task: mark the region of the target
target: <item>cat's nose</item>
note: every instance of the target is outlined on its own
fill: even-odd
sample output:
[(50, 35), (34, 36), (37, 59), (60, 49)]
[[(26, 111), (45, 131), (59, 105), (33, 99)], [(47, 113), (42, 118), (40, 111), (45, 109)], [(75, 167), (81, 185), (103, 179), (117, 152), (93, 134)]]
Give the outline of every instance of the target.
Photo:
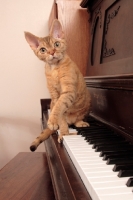
[(55, 51), (56, 50), (50, 50), (49, 54), (50, 53), (52, 55), (54, 55)]

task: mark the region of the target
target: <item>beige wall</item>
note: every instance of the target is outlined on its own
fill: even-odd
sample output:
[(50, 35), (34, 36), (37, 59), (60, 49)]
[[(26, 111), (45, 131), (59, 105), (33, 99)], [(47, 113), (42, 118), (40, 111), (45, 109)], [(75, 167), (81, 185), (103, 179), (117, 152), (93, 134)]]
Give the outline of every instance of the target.
[[(48, 19), (52, 5), (53, 0), (28, 0), (19, 1), (21, 0), (4, 1), (0, 0), (0, 6), (0, 72), (0, 168), (2, 167), (19, 152), (25, 152), (29, 151), (29, 146), (32, 141), (37, 135), (41, 129), (41, 124), (40, 120), (41, 114), (40, 99), (49, 97), (48, 91), (46, 87), (46, 83), (44, 75), (44, 63), (38, 60), (33, 53), (26, 42), (24, 38), (23, 32), (26, 31), (32, 32), (34, 34), (40, 36), (44, 36), (48, 34)], [(44, 145), (42, 144), (38, 149), (38, 151), (44, 151)]]

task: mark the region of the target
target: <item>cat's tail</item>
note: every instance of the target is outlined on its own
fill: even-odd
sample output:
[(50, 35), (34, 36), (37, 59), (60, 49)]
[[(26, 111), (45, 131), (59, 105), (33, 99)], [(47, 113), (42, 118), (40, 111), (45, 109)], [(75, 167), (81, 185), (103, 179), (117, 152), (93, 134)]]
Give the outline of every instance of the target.
[(47, 128), (45, 129), (44, 129), (42, 133), (33, 141), (30, 147), (31, 152), (32, 151), (35, 151), (40, 144), (48, 138), (51, 134), (55, 133), (56, 132)]

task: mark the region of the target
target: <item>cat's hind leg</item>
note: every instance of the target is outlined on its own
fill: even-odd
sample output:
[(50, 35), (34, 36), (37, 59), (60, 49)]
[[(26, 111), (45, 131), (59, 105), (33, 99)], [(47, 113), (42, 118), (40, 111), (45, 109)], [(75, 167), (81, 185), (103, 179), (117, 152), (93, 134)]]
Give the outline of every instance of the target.
[(54, 133), (54, 132), (56, 132), (51, 130), (47, 128), (45, 129), (44, 129), (42, 133), (33, 141), (30, 147), (31, 152), (32, 151), (35, 151), (40, 144), (47, 139), (50, 135)]
[(81, 120), (82, 121), (78, 121), (73, 124), (77, 127), (89, 127), (90, 126), (89, 123), (85, 122)]

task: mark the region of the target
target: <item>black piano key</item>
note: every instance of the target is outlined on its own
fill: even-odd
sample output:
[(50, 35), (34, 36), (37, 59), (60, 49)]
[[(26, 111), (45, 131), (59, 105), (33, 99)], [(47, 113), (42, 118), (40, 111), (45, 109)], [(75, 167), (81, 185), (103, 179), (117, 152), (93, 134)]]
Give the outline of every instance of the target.
[(133, 156), (133, 155), (130, 151), (130, 154), (127, 155), (125, 152), (122, 154), (116, 154), (118, 153), (111, 155), (105, 155), (103, 156), (103, 160), (106, 160), (116, 158), (126, 158), (132, 156)]
[(104, 126), (101, 126), (94, 125), (87, 127), (81, 127), (76, 129), (83, 131), (90, 130), (90, 131), (93, 130), (91, 131), (95, 130), (99, 131), (102, 130), (113, 131), (115, 131)]
[(110, 135), (115, 133), (104, 130), (106, 131), (98, 131), (94, 130), (96, 131), (90, 131), (86, 132), (82, 131), (80, 135), (84, 136), (85, 137), (95, 136), (104, 135)]
[[(87, 131), (105, 131), (110, 132), (114, 132), (114, 130), (110, 129), (107, 128), (103, 126), (103, 127), (96, 126), (92, 126), (87, 128), (89, 129)], [(83, 131), (86, 131), (86, 130), (87, 129), (83, 129)]]
[(110, 151), (108, 150), (112, 151), (110, 150), (112, 149), (116, 151), (122, 149), (127, 149), (131, 146), (128, 144), (124, 144), (126, 145), (120, 144), (116, 146), (109, 145), (104, 147), (105, 146), (99, 147), (98, 147), (94, 150), (97, 152), (104, 151), (108, 151), (106, 150)]
[(116, 162), (123, 161), (129, 161), (133, 160), (133, 156), (129, 157), (131, 156), (127, 157), (129, 156), (122, 158), (111, 158), (107, 159), (107, 164), (116, 164)]
[[(127, 141), (115, 143), (111, 142), (112, 143), (106, 143), (106, 142), (105, 140), (105, 144), (102, 144), (96, 145), (96, 149), (98, 147), (113, 147), (111, 146), (116, 147), (124, 145), (123, 146), (129, 145), (131, 144)], [(112, 139), (112, 141), (113, 141), (113, 140)], [(95, 145), (95, 142), (94, 143)]]
[(85, 127), (76, 127), (76, 130), (80, 132), (80, 131), (83, 132), (91, 131), (96, 130), (100, 131), (101, 130), (107, 130), (107, 128), (106, 127), (102, 127), (91, 125), (93, 126)]
[(131, 160), (115, 160), (115, 162), (111, 161), (113, 162), (110, 161), (109, 163), (108, 159), (106, 163), (107, 165), (114, 164), (121, 164), (125, 165), (130, 164), (132, 165), (133, 163), (133, 159), (129, 159)]
[(97, 142), (106, 142), (107, 140), (112, 141), (110, 140), (114, 141), (115, 139), (119, 140), (121, 138), (118, 136), (110, 135), (112, 136), (108, 136), (102, 137), (103, 136), (99, 137), (101, 136), (94, 138), (85, 138), (89, 143), (90, 144), (95, 144)]
[(88, 135), (91, 133), (100, 133), (104, 132), (109, 133), (107, 132), (112, 133), (114, 133), (114, 131), (106, 129), (106, 128), (93, 127), (89, 128), (90, 127), (84, 127), (86, 128), (78, 129), (77, 131), (83, 134), (87, 134), (85, 135), (89, 134)]
[(102, 138), (104, 137), (89, 138), (85, 138), (86, 141), (90, 144), (103, 143), (108, 142), (106, 141), (110, 141), (110, 142), (115, 140), (115, 138), (120, 139), (120, 138), (112, 136), (111, 137), (109, 136), (110, 137), (106, 137)]
[(102, 147), (111, 146), (115, 146), (129, 144), (129, 142), (128, 141), (116, 142), (111, 141), (110, 143), (106, 143), (106, 140), (105, 143), (99, 144), (97, 145), (96, 146), (94, 141), (94, 145), (91, 147), (93, 148)]
[(105, 129), (106, 128), (99, 128), (101, 129), (97, 128), (99, 129), (95, 128), (91, 128), (93, 129), (88, 129), (87, 131), (83, 130), (82, 132), (83, 132), (87, 134), (92, 133), (90, 132), (95, 133), (105, 133), (103, 132), (107, 133), (109, 132), (110, 133), (114, 133), (114, 131)]
[(123, 138), (118, 139), (120, 140), (105, 140), (107, 141), (103, 140), (99, 141), (95, 141), (94, 145), (95, 143), (95, 147), (96, 145), (105, 144), (105, 143), (108, 144), (112, 143), (116, 144), (117, 143), (121, 143), (127, 141)]
[(133, 185), (133, 178), (129, 178), (126, 184), (128, 188), (129, 187), (132, 187)]
[(133, 151), (133, 146), (129, 145), (129, 148), (128, 146), (125, 150), (125, 148), (117, 149), (118, 150), (112, 149), (102, 150), (99, 155), (101, 157), (105, 156), (103, 155), (108, 155), (114, 153), (127, 152), (127, 153), (131, 151)]
[(112, 170), (115, 172), (122, 170), (129, 169), (133, 169), (133, 164), (115, 164)]
[(100, 137), (109, 136), (117, 136), (119, 135), (114, 133), (108, 132), (104, 131), (106, 132), (94, 132), (84, 133), (81, 135), (87, 138), (88, 136), (88, 138), (91, 137), (95, 137), (102, 136)]
[(90, 138), (86, 137), (85, 136), (85, 141), (86, 139), (89, 144), (94, 144), (100, 142), (98, 143), (102, 142), (105, 142), (109, 140), (110, 141), (114, 141), (115, 137), (116, 138), (120, 139), (117, 137), (112, 136), (106, 137), (107, 136), (104, 137), (101, 136), (97, 137), (88, 137)]
[(107, 160), (109, 158), (120, 158), (130, 156), (132, 156), (133, 154), (130, 150), (129, 152), (126, 151), (122, 152), (113, 152), (109, 154), (106, 154), (103, 156), (103, 160)]
[(115, 134), (110, 134), (102, 133), (98, 132), (100, 133), (96, 132), (98, 133), (93, 134), (95, 133), (83, 134), (81, 135), (86, 138), (90, 138), (103, 137), (111, 135), (111, 136)]
[[(102, 141), (101, 143), (99, 142), (98, 144), (94, 142), (93, 146), (91, 147), (94, 149), (99, 146), (102, 146), (104, 143), (105, 142), (106, 145), (111, 145), (115, 144), (113, 145), (120, 144), (125, 144), (127, 142), (125, 140), (123, 141), (116, 142), (118, 141), (114, 142), (111, 140), (112, 141)], [(106, 160), (106, 159), (105, 158), (105, 160)]]
[(133, 169), (131, 170), (132, 169), (128, 170), (120, 170), (118, 174), (118, 177), (121, 177), (119, 178), (124, 177), (128, 177), (133, 176)]
[(82, 133), (84, 134), (81, 134), (87, 137), (88, 136), (99, 135), (99, 134), (103, 135), (107, 135), (111, 134), (118, 135), (116, 133), (109, 131), (103, 130), (105, 131), (101, 130), (95, 131), (97, 130), (93, 131), (91, 131), (85, 132), (83, 131)]

